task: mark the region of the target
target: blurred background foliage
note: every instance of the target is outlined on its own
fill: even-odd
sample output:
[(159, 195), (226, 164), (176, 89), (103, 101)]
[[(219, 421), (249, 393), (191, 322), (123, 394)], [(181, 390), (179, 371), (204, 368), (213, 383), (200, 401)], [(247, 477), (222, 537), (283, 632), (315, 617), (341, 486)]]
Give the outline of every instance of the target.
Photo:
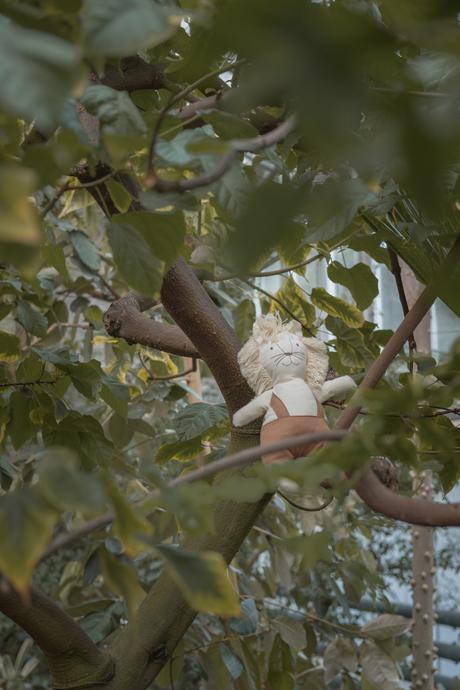
[[(299, 690), (332, 687), (391, 690), (400, 687), (400, 664), (408, 655), (405, 619), (383, 616), (366, 625), (352, 608), (364, 596), (386, 603), (387, 575), (408, 582), (408, 537), (341, 490), (331, 507), (318, 514), (300, 514), (276, 497), (249, 535), (226, 577), (223, 562), (213, 554), (198, 555), (179, 550), (183, 535), (212, 530), (212, 507), (219, 498), (253, 502), (275, 486), (279, 470), (255, 467), (243, 478), (165, 489), (165, 481), (226, 454), (230, 423), (216, 386), (206, 367), (199, 362), (200, 391), (182, 373), (191, 362), (107, 336), (101, 319), (108, 305), (131, 288), (157, 300), (164, 271), (183, 255), (242, 340), (250, 334), (255, 315), (275, 310), (327, 341), (334, 371), (361, 375), (392, 333), (375, 325), (373, 306), (382, 291), (375, 266), (390, 267), (389, 248), (426, 284), (436, 276), (436, 293), (460, 316), (460, 267), (436, 273), (457, 236), (460, 207), (460, 33), (456, 1), (337, 0), (333, 2), (238, 0), (0, 0), (0, 439), (0, 569), (22, 590), (31, 578), (60, 603), (98, 643), (123, 625), (163, 568), (168, 568), (199, 615), (153, 688), (197, 688)], [(410, 470), (432, 470), (439, 493), (454, 488), (460, 474), (458, 414), (433, 414), (456, 406), (460, 391), (459, 343), (442, 360), (418, 357), (419, 375), (407, 377), (407, 352), (365, 401), (366, 411), (353, 438), (282, 473), (312, 494), (320, 479), (384, 454), (398, 464), (400, 490), (411, 492)], [(44, 688), (48, 680), (39, 654), (5, 618), (0, 619), (0, 688)], [(50, 538), (110, 509), (116, 514), (113, 528), (99, 532), (37, 565)], [(232, 151), (237, 152), (226, 172), (205, 185), (180, 191), (180, 184), (212, 170)], [(251, 143), (292, 117), (295, 125), (279, 143), (251, 153)], [(151, 166), (151, 147), (157, 176), (173, 185), (170, 192), (145, 183)], [(442, 565), (458, 571), (455, 542), (442, 551)], [(327, 267), (327, 284), (316, 284), (313, 270), (316, 265)], [(149, 312), (153, 319), (170, 321), (160, 302)], [(272, 292), (267, 282), (273, 273), (282, 276)], [(439, 604), (459, 603), (441, 591)], [(158, 497), (137, 505), (159, 487)], [(339, 412), (329, 407), (330, 422)]]

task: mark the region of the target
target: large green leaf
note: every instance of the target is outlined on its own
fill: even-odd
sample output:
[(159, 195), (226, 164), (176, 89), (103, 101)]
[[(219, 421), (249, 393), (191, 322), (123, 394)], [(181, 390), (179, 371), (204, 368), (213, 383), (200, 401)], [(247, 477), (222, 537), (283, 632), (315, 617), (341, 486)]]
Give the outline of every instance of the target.
[(38, 487), (42, 495), (59, 510), (70, 511), (96, 512), (103, 507), (105, 500), (104, 490), (99, 480), (93, 475), (83, 472), (79, 468), (79, 462), (76, 454), (67, 448), (50, 448), (40, 456), (38, 468), (39, 474), (39, 482)]
[(126, 223), (112, 223), (107, 231), (115, 262), (120, 273), (130, 286), (149, 297), (156, 294), (160, 288), (162, 277), (162, 263), (153, 256), (147, 243), (135, 229)]
[(161, 545), (155, 547), (165, 562), (171, 575), (175, 580), (191, 606), (197, 611), (210, 612), (222, 616), (234, 616), (239, 614), (240, 608), (237, 596), (228, 578), (227, 567), (223, 558), (220, 554), (213, 552), (205, 552), (197, 553), (173, 546)]
[(370, 305), (378, 294), (378, 281), (367, 264), (359, 263), (347, 268), (335, 260), (328, 265), (328, 276), (333, 282), (341, 284), (349, 290), (353, 297), (359, 309), (363, 310), (370, 306)]
[(233, 311), (234, 326), (238, 336), (242, 342), (246, 341), (252, 333), (252, 329), (256, 316), (254, 301), (250, 299), (243, 299)]
[(364, 324), (364, 318), (361, 312), (354, 306), (337, 297), (333, 296), (323, 288), (314, 288), (311, 293), (311, 301), (317, 308), (322, 310), (329, 314), (340, 319), (350, 327), (359, 328)]
[(8, 333), (4, 331), (0, 331), (0, 362), (13, 362), (18, 360), (20, 356), (20, 340), (16, 335)]
[[(298, 320), (302, 324), (307, 328), (313, 325), (316, 318), (316, 311), (313, 305), (306, 299), (306, 295), (295, 281), (293, 277), (289, 276), (280, 289), (275, 293), (276, 301), (270, 302), (270, 311), (275, 312), (280, 312), (283, 318), (292, 318), (293, 314)], [(282, 308), (286, 307), (288, 311)]]
[(23, 29), (10, 22), (3, 20), (0, 24), (0, 75), (2, 86), (0, 97), (0, 105), (5, 109), (24, 117), (30, 121), (34, 121), (47, 133), (58, 124), (65, 101), (70, 91), (77, 83), (81, 75), (80, 60), (80, 52), (78, 48), (51, 34)]
[(372, 640), (365, 640), (360, 647), (360, 661), (364, 677), (370, 680), (372, 684), (381, 690), (399, 690), (400, 686), (400, 679), (395, 662), (389, 654), (388, 654)]
[(82, 24), (87, 51), (93, 55), (114, 57), (123, 56), (129, 56), (144, 48), (150, 48), (166, 40), (173, 32), (177, 24), (172, 13), (164, 6), (154, 0), (85, 0), (82, 12)]
[(125, 603), (130, 620), (134, 615), (136, 610), (141, 603), (145, 596), (145, 592), (140, 584), (138, 575), (134, 567), (125, 560), (119, 559), (114, 556), (104, 549), (100, 550), (104, 580), (108, 587), (121, 597)]
[(366, 634), (367, 636), (376, 640), (384, 640), (401, 635), (409, 630), (410, 624), (410, 620), (398, 615), (390, 614), (382, 614), (365, 624), (362, 628), (362, 632)]
[(228, 419), (228, 413), (225, 405), (213, 405), (206, 403), (195, 403), (189, 405), (177, 415), (175, 420), (177, 433), (181, 441), (189, 440), (200, 435)]
[(39, 337), (43, 336), (46, 331), (48, 324), (46, 317), (26, 300), (19, 300), (17, 307), (17, 319), (21, 324), (27, 333)]
[(296, 189), (292, 185), (269, 182), (256, 189), (251, 195), (244, 206), (236, 211), (239, 216), (235, 230), (229, 237), (226, 249), (230, 263), (242, 272), (246, 272), (255, 267), (262, 257), (267, 255), (275, 245), (279, 244), (297, 228), (292, 219), (300, 209), (302, 198), (302, 190)]
[(306, 211), (309, 218), (306, 234), (306, 241), (310, 243), (330, 240), (340, 235), (352, 221), (361, 206), (371, 201), (375, 196), (371, 189), (358, 178), (349, 180), (338, 180), (330, 178), (322, 184), (315, 185), (307, 198)]
[(146, 132), (146, 126), (138, 110), (126, 92), (122, 91), (118, 91), (102, 84), (88, 86), (81, 98), (81, 102), (90, 113), (98, 117), (103, 132), (115, 135), (137, 135)]
[(51, 535), (53, 525), (56, 519), (56, 513), (41, 497), (35, 489), (22, 489), (0, 497), (0, 569), (19, 590), (25, 590), (29, 582), (34, 567)]
[(152, 213), (145, 211), (140, 211), (122, 214), (114, 219), (116, 223), (125, 223), (133, 227), (142, 237), (149, 247), (152, 254), (163, 261), (168, 265), (172, 264), (176, 260), (180, 254), (182, 249), (186, 230), (185, 220), (183, 212), (179, 211), (172, 213)]

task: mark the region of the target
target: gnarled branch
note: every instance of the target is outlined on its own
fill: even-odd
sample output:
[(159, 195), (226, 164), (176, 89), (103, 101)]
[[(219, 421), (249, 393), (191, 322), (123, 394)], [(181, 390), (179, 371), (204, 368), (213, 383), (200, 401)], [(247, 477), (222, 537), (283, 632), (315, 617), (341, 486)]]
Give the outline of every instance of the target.
[(104, 314), (104, 325), (109, 335), (122, 338), (129, 343), (136, 343), (177, 355), (196, 358), (200, 356), (194, 345), (178, 326), (158, 322), (140, 313), (153, 305), (152, 301), (134, 292), (131, 292), (114, 302)]

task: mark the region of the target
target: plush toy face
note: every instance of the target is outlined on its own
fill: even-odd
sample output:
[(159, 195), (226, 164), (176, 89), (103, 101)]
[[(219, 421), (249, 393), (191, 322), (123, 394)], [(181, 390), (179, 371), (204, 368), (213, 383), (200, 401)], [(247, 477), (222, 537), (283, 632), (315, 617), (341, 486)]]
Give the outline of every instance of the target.
[(286, 331), (278, 334), (271, 340), (262, 344), (260, 351), (260, 363), (273, 381), (274, 382), (296, 377), (304, 379), (305, 375), (307, 362), (307, 351), (303, 339), (296, 334)]

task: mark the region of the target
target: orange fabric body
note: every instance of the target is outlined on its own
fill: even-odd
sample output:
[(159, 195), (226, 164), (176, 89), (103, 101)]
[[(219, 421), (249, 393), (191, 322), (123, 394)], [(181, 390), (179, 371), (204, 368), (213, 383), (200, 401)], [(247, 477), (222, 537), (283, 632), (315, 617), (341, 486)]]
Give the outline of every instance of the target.
[[(330, 430), (324, 418), (324, 414), (321, 406), (317, 401), (317, 410), (318, 414), (315, 416), (299, 415), (290, 415), (284, 403), (274, 394), (272, 394), (270, 405), (277, 416), (277, 419), (262, 426), (260, 438), (262, 446), (282, 440), (289, 437), (306, 433), (311, 433)], [(264, 463), (269, 464), (297, 458), (304, 457), (323, 444), (319, 442), (317, 443), (300, 446), (267, 454), (262, 456)]]

